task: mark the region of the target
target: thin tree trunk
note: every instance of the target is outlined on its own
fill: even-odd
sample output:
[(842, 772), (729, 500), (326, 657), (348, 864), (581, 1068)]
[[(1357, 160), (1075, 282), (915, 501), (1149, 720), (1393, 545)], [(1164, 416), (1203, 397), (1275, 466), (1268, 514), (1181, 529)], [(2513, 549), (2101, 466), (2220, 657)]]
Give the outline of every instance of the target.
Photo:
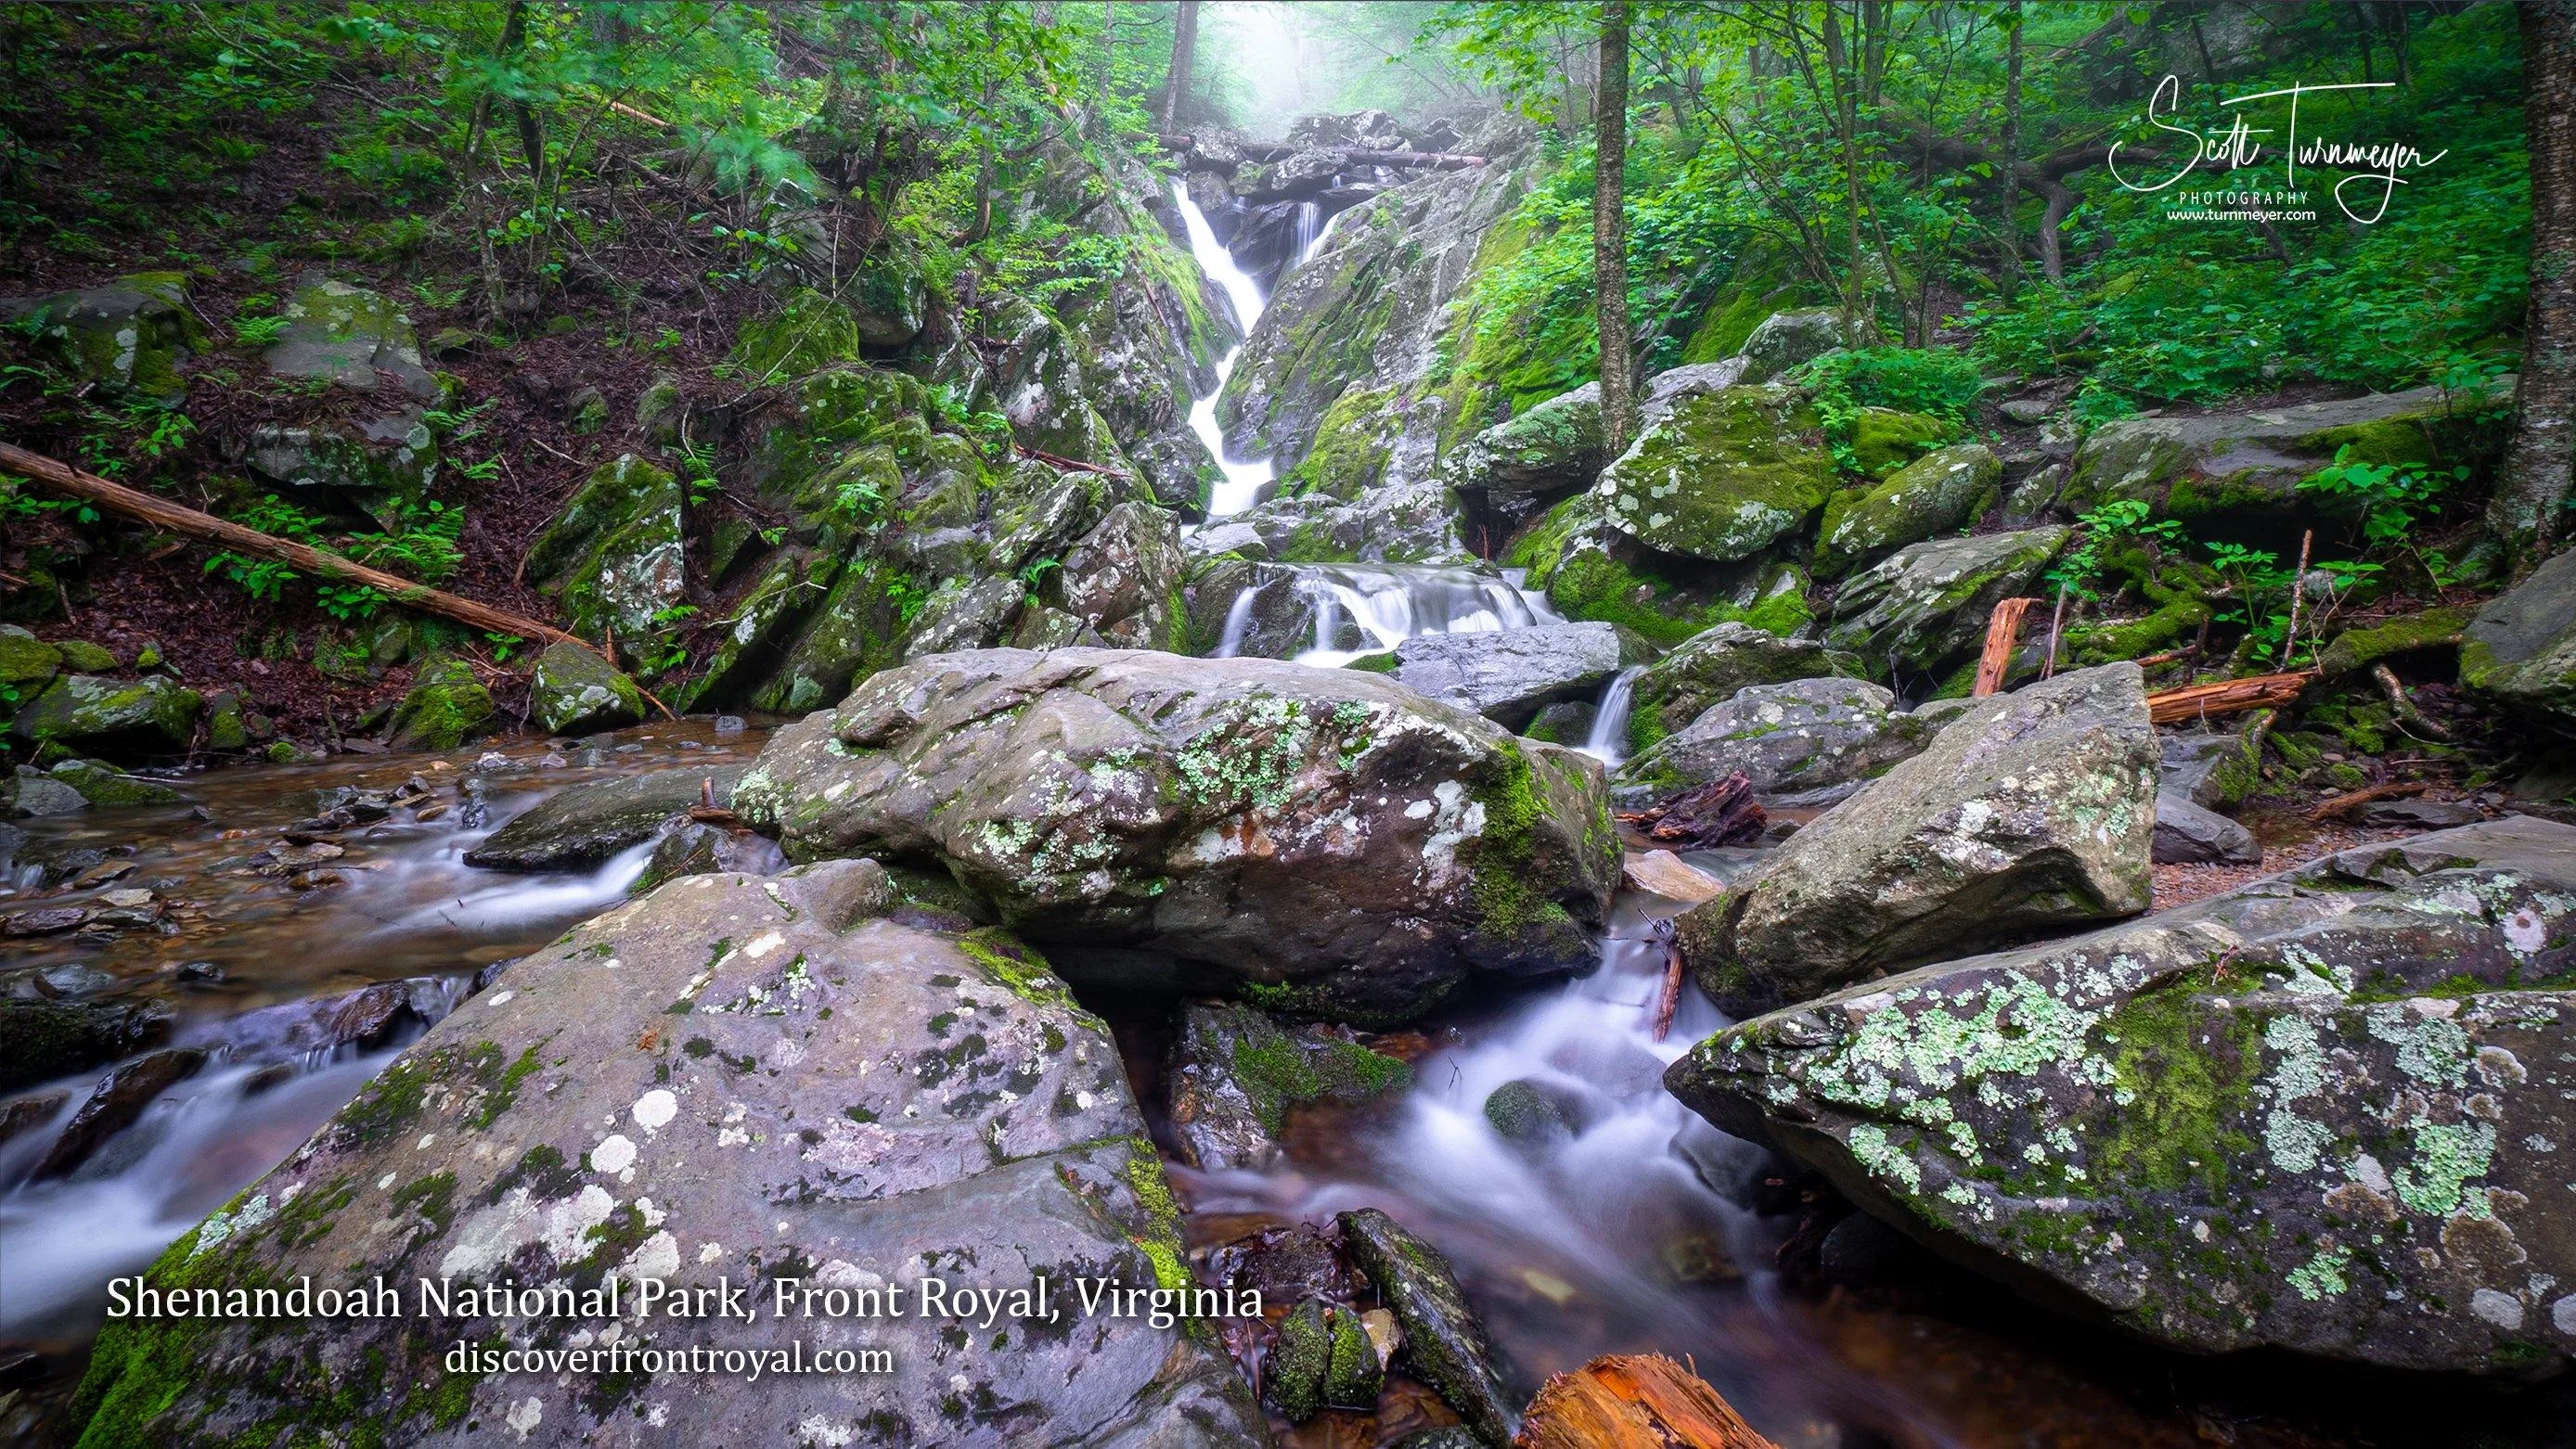
[(1842, 310), (1847, 331), (1856, 329), (1865, 296), (1861, 216), (1861, 185), (1858, 160), (1855, 81), (1857, 68), (1843, 39), (1838, 14), (1839, 0), (1827, 0), (1823, 7), (1823, 41), (1846, 182), (1847, 271)]
[(1999, 278), (2002, 294), (2008, 302), (2016, 295), (2021, 271), (2018, 226), (2021, 100), (2023, 57), (2022, 0), (2010, 0), (2007, 11), (2008, 45), (2003, 104), (2004, 109), (2003, 138), (2004, 161), (2000, 233), (2004, 263)]
[(2532, 0), (2518, 7), (2525, 82), (2532, 227), (2524, 354), (2518, 385), (2519, 420), (2488, 513), (2488, 526), (2515, 565), (2536, 561), (2562, 531), (2576, 452), (2576, 0)]
[(1624, 451), (1636, 427), (1625, 256), (1624, 179), (1629, 51), (1629, 0), (1606, 0), (1600, 36), (1600, 71), (1595, 100), (1596, 149), (1594, 211), (1594, 259), (1601, 401), (1605, 444), (1612, 456)]
[(1177, 131), (1181, 123), (1183, 108), (1189, 96), (1195, 61), (1195, 48), (1200, 6), (1200, 0), (1181, 0), (1176, 20), (1169, 72), (1161, 112), (1162, 129), (1167, 133)]

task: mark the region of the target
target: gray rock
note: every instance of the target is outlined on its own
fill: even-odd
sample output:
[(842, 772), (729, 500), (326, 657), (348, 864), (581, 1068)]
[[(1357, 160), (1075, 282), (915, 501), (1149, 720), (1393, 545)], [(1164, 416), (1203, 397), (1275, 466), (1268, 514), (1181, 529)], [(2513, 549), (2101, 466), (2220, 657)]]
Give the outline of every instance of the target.
[(1750, 879), (1677, 919), (1677, 940), (1698, 983), (1729, 1010), (1791, 1002), (1928, 959), (2137, 913), (2150, 902), (2156, 747), (2139, 670), (2126, 662), (2072, 673), (1978, 702), (1915, 754), (1797, 833)]
[(671, 473), (629, 453), (595, 469), (530, 547), (525, 564), (526, 579), (542, 594), (562, 601), (571, 632), (597, 639), (612, 631), (628, 664), (636, 662), (666, 624), (666, 612), (686, 601), (686, 570), (682, 489)]
[(1394, 677), (1403, 685), (1439, 702), (1480, 714), (1512, 729), (1524, 725), (1546, 704), (1593, 694), (1623, 666), (1623, 648), (1615, 628), (1606, 623), (1570, 623), (1476, 632), (1415, 635), (1396, 646)]
[(2367, 803), (2356, 812), (2357, 823), (2368, 827), (2443, 830), (2479, 823), (2487, 817), (2476, 806), (2463, 802), (2416, 800), (2381, 800)]
[(1868, 778), (1921, 750), (1933, 736), (1933, 728), (1897, 710), (1889, 690), (1862, 680), (1830, 677), (1748, 686), (1705, 711), (1687, 727), (1620, 766), (1613, 789), (1622, 796), (1661, 796), (1741, 771), (1759, 795), (1774, 796), (1814, 790)]
[(364, 393), (388, 386), (424, 403), (440, 396), (438, 381), (424, 368), (411, 323), (396, 303), (378, 293), (328, 279), (308, 282), (290, 295), (280, 312), (288, 324), (263, 357), (270, 372), (280, 377), (322, 382)]
[(538, 658), (531, 688), (535, 718), (547, 732), (560, 735), (588, 734), (639, 723), (644, 717), (644, 702), (634, 681), (588, 647), (560, 641), (548, 646)]
[(2469, 687), (2522, 714), (2547, 723), (2561, 732), (2576, 733), (2576, 550), (2551, 557), (2520, 584), (2489, 601), (2468, 625), (2460, 653), (2460, 679)]
[(1790, 388), (1745, 386), (1681, 400), (1650, 426), (1601, 475), (1594, 492), (1612, 525), (1652, 549), (1720, 563), (1753, 557), (1807, 524), (1826, 503), (1835, 476), (1832, 456), (1816, 441), (1819, 422), (1803, 395)]
[(2258, 761), (2249, 756), (2246, 737), (2238, 733), (2183, 730), (2160, 734), (2160, 792), (2177, 795), (2212, 810), (2235, 806), (2259, 784)]
[(188, 385), (176, 368), (190, 353), (204, 349), (207, 339), (187, 300), (188, 276), (182, 271), (129, 274), (96, 288), (25, 299), (0, 300), (0, 316), (26, 330), (36, 344), (85, 381), (107, 384), (173, 408), (185, 400)]
[(132, 1125), (161, 1093), (202, 1069), (208, 1053), (198, 1048), (171, 1048), (122, 1063), (101, 1080), (30, 1171), (31, 1180), (65, 1176), (76, 1170), (119, 1132)]
[(2156, 864), (2195, 863), (2258, 864), (2263, 853), (2252, 835), (2243, 825), (2194, 802), (2187, 794), (2160, 788), (2156, 798), (2151, 857)]
[(143, 1048), (167, 1034), (167, 1012), (139, 1004), (0, 997), (0, 1093), (93, 1068)]
[(327, 416), (304, 425), (272, 424), (253, 429), (245, 460), (251, 472), (282, 489), (290, 502), (327, 516), (372, 519), (380, 528), (395, 529), (404, 526), (406, 508), (429, 497), (437, 481), (442, 455), (422, 407), (399, 403), (390, 411), (350, 418)]
[(1848, 323), (1839, 309), (1822, 307), (1776, 312), (1751, 332), (1739, 353), (1743, 366), (1742, 381), (1750, 383), (1766, 382), (1799, 365), (1833, 351), (1867, 345), (1872, 339), (1867, 322)]
[(11, 728), (20, 738), (34, 742), (52, 741), (97, 754), (169, 754), (186, 750), (192, 741), (196, 719), (203, 707), (203, 696), (163, 675), (151, 675), (136, 679), (117, 679), (84, 674), (61, 675), (19, 710)]
[(1909, 545), (1848, 580), (1838, 595), (1824, 641), (1859, 657), (1876, 676), (1935, 681), (1972, 659), (1981, 647), (1994, 605), (2002, 599), (2027, 593), (2072, 535), (2068, 528), (2052, 526), (2018, 532), (1940, 539)]
[(1702, 1042), (1667, 1072), (1668, 1087), (1724, 1130), (1763, 1137), (1825, 1173), (1851, 1199), (1947, 1256), (2053, 1308), (2107, 1321), (2159, 1344), (2203, 1354), (2270, 1348), (2383, 1368), (2528, 1376), (2559, 1370), (2576, 1350), (2576, 1224), (2562, 1164), (2576, 1125), (2576, 995), (2521, 984), (2564, 981), (2576, 959), (2576, 827), (2515, 818), (2341, 852), (2226, 895), (2070, 940), (1932, 966), (1739, 1025)]
[(1915, 460), (1868, 489), (1840, 492), (1827, 503), (1817, 541), (1816, 572), (1829, 577), (1892, 549), (1954, 531), (1978, 518), (1992, 502), (2002, 464), (1982, 445), (1970, 443), (1940, 449)]
[[(690, 877), (585, 926), (525, 960), (405, 1053), (288, 1162), (180, 1240), (157, 1277), (164, 1287), (181, 1264), (222, 1281), (394, 1282), (444, 1278), (457, 1287), (532, 1281), (589, 1289), (615, 1272), (628, 1315), (648, 1281), (679, 1289), (752, 1284), (757, 1319), (658, 1317), (638, 1336), (653, 1348), (887, 1349), (891, 1373), (708, 1379), (681, 1374), (441, 1376), (443, 1344), (482, 1341), (532, 1320), (483, 1315), (214, 1323), (188, 1337), (110, 1329), (88, 1432), (231, 1438), (289, 1412), (319, 1433), (434, 1439), (441, 1423), (478, 1423), (539, 1445), (580, 1445), (638, 1423), (675, 1442), (787, 1444), (839, 1437), (1191, 1447), (1266, 1442), (1249, 1390), (1211, 1335), (1137, 1318), (1081, 1318), (1075, 1280), (1176, 1287), (1189, 1279), (1172, 1203), (1106, 1026), (1076, 1006), (1042, 959), (998, 933), (962, 939), (870, 918), (837, 933), (819, 922), (804, 890), (839, 866), (764, 881), (737, 875)], [(1062, 1324), (1005, 1301), (992, 1328), (961, 1335), (954, 1315), (920, 1311), (923, 1284), (1024, 1291), (1047, 1277)], [(906, 1317), (772, 1315), (777, 1286), (789, 1279), (818, 1291), (898, 1290)], [(351, 1365), (321, 1420), (300, 1374), (329, 1363)]]
[(1097, 641), (1112, 647), (1186, 652), (1189, 622), (1179, 594), (1184, 561), (1176, 515), (1154, 504), (1132, 500), (1113, 507), (1041, 580), (1040, 596), (1047, 605), (1097, 633)]
[(1184, 1006), (1168, 1072), (1170, 1116), (1181, 1162), (1205, 1170), (1270, 1170), (1284, 1159), (1280, 1142), (1289, 1108), (1321, 1101), (1356, 1103), (1404, 1086), (1412, 1078), (1404, 1062), (1360, 1046), (1347, 1031), (1315, 1024), (1289, 1029), (1254, 1007), (1224, 1002), (1198, 1002)]
[(1631, 737), (1639, 748), (1684, 729), (1710, 707), (1729, 699), (1746, 686), (1858, 673), (1856, 661), (1833, 655), (1816, 642), (1789, 639), (1743, 623), (1721, 623), (1691, 638), (1648, 667), (1633, 684), (1631, 695)]
[(1739, 356), (1712, 362), (1686, 365), (1661, 372), (1648, 379), (1640, 403), (1642, 416), (1650, 419), (1663, 417), (1681, 400), (1722, 391), (1746, 382), (1747, 361)]
[(1443, 1255), (1374, 1208), (1342, 1212), (1337, 1218), (1347, 1251), (1371, 1280), (1381, 1300), (1394, 1311), (1403, 1330), (1411, 1371), (1437, 1391), (1489, 1447), (1509, 1444), (1517, 1428), (1517, 1400), (1507, 1394), (1493, 1366), (1485, 1333)]
[(852, 854), (949, 871), (1030, 937), (1173, 959), (1182, 969), (1164, 979), (1204, 992), (1240, 984), (1259, 1000), (1362, 1019), (1410, 1017), (1475, 972), (1534, 975), (1584, 966), (1619, 866), (1598, 773), (1578, 755), (1533, 743), (1369, 673), (1248, 660), (1196, 660), (1161, 653), (1073, 648), (1042, 654), (1009, 649), (934, 656), (871, 677), (836, 711), (781, 729), (737, 789), (735, 809), (801, 860)]
[(1595, 382), (1537, 404), (1517, 416), (1484, 430), (1456, 449), (1442, 465), (1453, 487), (1482, 489), (1491, 494), (1525, 494), (1589, 485), (1606, 459), (1600, 412), (1599, 384)]
[(697, 804), (711, 784), (714, 804), (727, 808), (747, 766), (735, 764), (705, 769), (677, 769), (588, 782), (566, 788), (512, 819), (464, 854), (467, 865), (514, 871), (560, 871), (592, 867), (655, 836), (663, 822)]
[(1016, 621), (1026, 601), (1026, 588), (1016, 577), (1000, 576), (971, 581), (951, 579), (925, 603), (905, 637), (902, 654), (906, 660), (987, 647), (1000, 639)]
[(0, 784), (0, 813), (10, 818), (37, 818), (78, 813), (89, 808), (89, 800), (70, 784), (22, 766), (22, 772)]

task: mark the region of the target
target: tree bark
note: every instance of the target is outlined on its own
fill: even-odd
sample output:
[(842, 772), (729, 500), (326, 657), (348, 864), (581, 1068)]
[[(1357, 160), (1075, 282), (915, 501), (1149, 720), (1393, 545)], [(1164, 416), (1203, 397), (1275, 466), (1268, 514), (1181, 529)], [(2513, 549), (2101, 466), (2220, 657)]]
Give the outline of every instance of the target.
[(590, 649), (593, 645), (555, 626), (457, 596), (132, 489), (13, 445), (0, 442), (0, 467), (24, 475), (49, 491), (90, 502), (102, 508), (176, 534), (220, 545), (227, 550), (289, 564), (312, 574), (373, 588), (398, 604), (454, 620), (480, 630), (532, 639), (571, 642)]
[(2013, 597), (1998, 601), (1992, 613), (1972, 691), (1972, 697), (1983, 697), (2000, 692), (2008, 675), (2014, 651), (2018, 646), (2028, 608), (2039, 601), (2029, 597)]
[(2563, 514), (2576, 461), (2576, 0), (2529, 0), (2518, 7), (2523, 53), (2532, 225), (2524, 354), (2517, 390), (2519, 419), (2488, 513), (2488, 525), (2513, 565), (2527, 565), (2545, 554), (2564, 526)]
[(1195, 49), (1200, 0), (1181, 0), (1176, 19), (1170, 64), (1160, 118), (1163, 132), (1175, 132), (1181, 123), (1183, 107), (1188, 98), (1195, 61)]
[(1612, 457), (1624, 450), (1636, 427), (1625, 249), (1624, 182), (1629, 56), (1629, 0), (1605, 0), (1600, 38), (1600, 74), (1595, 99), (1596, 149), (1594, 211), (1594, 260), (1601, 402), (1605, 444)]
[(1552, 1376), (1535, 1396), (1516, 1442), (1518, 1449), (1778, 1449), (1774, 1443), (1757, 1432), (1705, 1382), (1679, 1363), (1661, 1355), (1615, 1355), (1594, 1359), (1579, 1370)]
[(2004, 112), (2002, 142), (2004, 152), (2002, 198), (1999, 228), (2004, 258), (1999, 280), (2002, 296), (2009, 302), (2017, 293), (2021, 264), (2018, 224), (2021, 100), (2023, 57), (2022, 0), (2010, 0), (2006, 14), (2008, 33), (2006, 75), (2002, 100)]

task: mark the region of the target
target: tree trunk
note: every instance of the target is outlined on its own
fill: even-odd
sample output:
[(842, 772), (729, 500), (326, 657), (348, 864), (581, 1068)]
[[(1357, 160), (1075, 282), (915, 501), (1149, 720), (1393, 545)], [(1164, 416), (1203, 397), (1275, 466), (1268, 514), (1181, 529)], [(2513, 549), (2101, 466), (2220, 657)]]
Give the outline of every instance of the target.
[(1625, 248), (1624, 183), (1629, 56), (1629, 0), (1606, 0), (1600, 36), (1600, 75), (1595, 97), (1596, 171), (1594, 206), (1594, 257), (1600, 386), (1605, 445), (1613, 457), (1624, 450), (1636, 427), (1632, 354), (1630, 349)]
[(1181, 123), (1184, 106), (1188, 99), (1195, 60), (1195, 46), (1201, 0), (1181, 0), (1176, 19), (1169, 70), (1161, 112), (1162, 128), (1166, 133), (1176, 131)]
[(2487, 522), (2512, 564), (2536, 561), (2562, 531), (2576, 448), (2576, 0), (2532, 0), (2518, 7), (2524, 67), (2532, 224), (2524, 353), (2518, 384), (2518, 427), (2503, 464)]
[(1999, 280), (2002, 296), (2009, 302), (2016, 296), (2021, 269), (2018, 227), (2021, 97), (2023, 58), (2022, 0), (2010, 0), (2006, 14), (2008, 42), (2004, 91), (2002, 209), (1999, 217), (2003, 259)]
[(1822, 34), (1845, 180), (1847, 233), (1846, 282), (1842, 296), (1842, 311), (1847, 332), (1857, 328), (1865, 296), (1856, 105), (1857, 60), (1844, 40), (1838, 16), (1841, 0), (1827, 0), (1822, 9)]

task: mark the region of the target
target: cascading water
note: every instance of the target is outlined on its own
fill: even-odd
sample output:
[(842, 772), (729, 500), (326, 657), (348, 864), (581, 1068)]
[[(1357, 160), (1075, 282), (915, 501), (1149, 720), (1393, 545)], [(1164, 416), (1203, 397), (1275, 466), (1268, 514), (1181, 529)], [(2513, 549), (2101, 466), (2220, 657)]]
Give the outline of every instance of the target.
[(1623, 761), (1634, 686), (1637, 679), (1644, 671), (1643, 666), (1631, 666), (1622, 670), (1606, 685), (1582, 752), (1602, 761), (1606, 767), (1615, 769)]
[[(1299, 567), (1298, 588), (1311, 604), (1315, 620), (1314, 645), (1294, 656), (1295, 662), (1336, 668), (1364, 655), (1389, 651), (1407, 639), (1423, 634), (1487, 632), (1563, 621), (1542, 594), (1522, 590), (1515, 582), (1466, 568), (1414, 566), (1312, 565)], [(1343, 620), (1356, 625), (1358, 647), (1349, 647)]]
[[(1210, 518), (1230, 516), (1250, 508), (1275, 475), (1269, 460), (1239, 461), (1230, 458), (1216, 414), (1217, 404), (1241, 351), (1240, 344), (1217, 363), (1215, 387), (1194, 401), (1187, 421), (1215, 459), (1224, 479), (1212, 490), (1207, 511)], [(1234, 263), (1231, 253), (1217, 241), (1205, 215), (1188, 194), (1185, 184), (1175, 181), (1174, 192), (1195, 258), (1202, 270), (1226, 292), (1241, 331), (1248, 338), (1266, 304), (1257, 284)]]

